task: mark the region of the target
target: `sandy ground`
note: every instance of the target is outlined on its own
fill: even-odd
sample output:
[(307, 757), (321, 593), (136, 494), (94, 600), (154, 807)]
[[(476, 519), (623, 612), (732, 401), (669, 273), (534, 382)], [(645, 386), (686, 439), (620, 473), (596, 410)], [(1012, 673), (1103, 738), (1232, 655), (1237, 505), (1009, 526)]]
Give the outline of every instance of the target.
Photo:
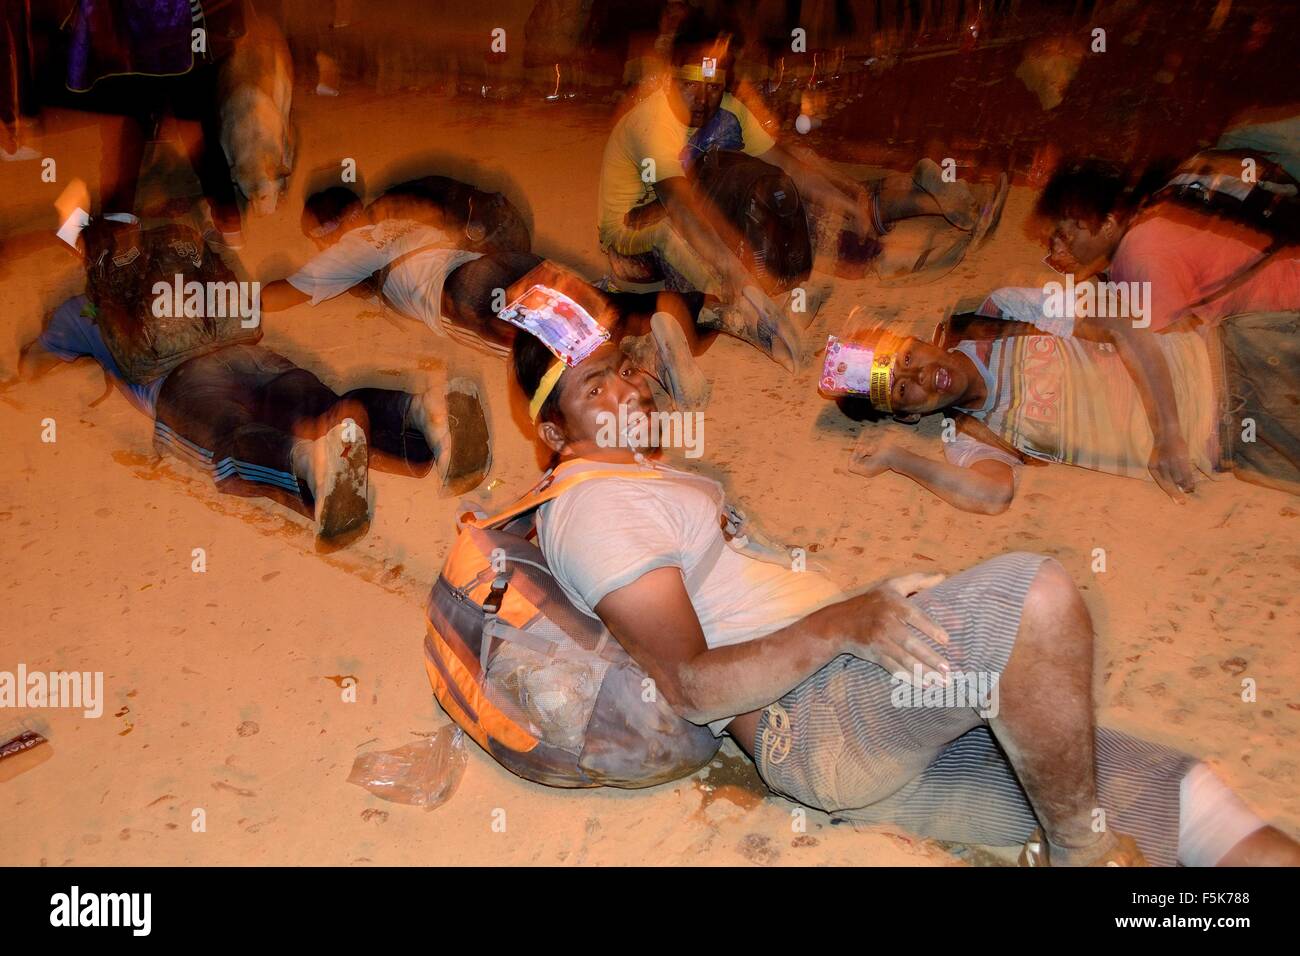
[[(219, 496), (205, 479), (151, 453), (151, 424), (115, 392), (91, 408), (104, 389), (98, 366), (82, 361), (39, 382), (0, 390), (0, 424), (8, 450), (0, 477), (0, 568), (6, 600), (0, 668), (103, 670), (106, 701), (102, 718), (44, 710), (51, 742), (46, 762), (0, 785), (0, 864), (144, 863), (955, 864), (989, 859), (892, 832), (856, 831), (812, 810), (801, 833), (790, 803), (764, 792), (749, 763), (731, 744), (696, 777), (644, 792), (552, 790), (515, 779), (475, 748), (453, 800), (430, 813), (385, 802), (345, 781), (357, 753), (406, 744), (448, 723), (431, 696), (421, 662), (422, 601), (453, 536), (454, 502), (437, 498), (432, 482), (375, 473), (376, 515), (368, 537), (347, 550), (321, 556), (300, 517), (268, 502)], [(1154, 485), (1055, 467), (1029, 470), (1011, 511), (995, 519), (959, 513), (899, 476), (863, 481), (845, 468), (859, 428), (816, 394), (814, 369), (794, 379), (737, 342), (722, 340), (702, 360), (715, 385), (706, 423), (704, 471), (730, 474), (733, 491), (763, 512), (772, 528), (835, 564), (846, 585), (912, 570), (956, 571), (1003, 551), (1029, 548), (1057, 556), (1082, 587), (1098, 629), (1097, 697), (1102, 721), (1204, 755), (1262, 813), (1292, 833), (1300, 833), (1298, 612), (1292, 600), (1300, 568), (1300, 501), (1232, 480), (1203, 487), (1186, 507), (1172, 505)], [(253, 278), (278, 278), (311, 252), (296, 225), (308, 170), (351, 156), (372, 185), (418, 154), (452, 154), (508, 173), (532, 202), (537, 249), (597, 276), (603, 271), (595, 240), (595, 185), (609, 108), (577, 105), (499, 107), (406, 94), (382, 100), (357, 92), (329, 102), (299, 93), (295, 109), (304, 135), (293, 193), (275, 217), (247, 222), (243, 263)], [(538, 465), (508, 400), (504, 365), (440, 341), (421, 324), (382, 316), (349, 296), (268, 318), (265, 340), (339, 390), (366, 383), (415, 388), (439, 366), (479, 374), (492, 403), (498, 501), (531, 483)], [(51, 115), (45, 151), (59, 158), (59, 184), (39, 183), (36, 163), (0, 168), (6, 222), (0, 278), (0, 379), (12, 375), (17, 345), (38, 333), (42, 313), (79, 288), (79, 270), (66, 252), (36, 238), (52, 199), (70, 176), (96, 177), (98, 138), (83, 116)], [(875, 280), (840, 282), (813, 329), (822, 343), (854, 305), (928, 329), (954, 300), (1001, 285), (1044, 282), (1039, 252), (1020, 229), (1033, 196), (1017, 187), (998, 237), (939, 284), (885, 289)], [(881, 424), (917, 447), (934, 442), (934, 422), (917, 434)], [(57, 420), (57, 442), (39, 441), (44, 418)], [(207, 572), (191, 572), (192, 549), (206, 549)], [(346, 674), (358, 680), (355, 704), (337, 686)], [(1241, 701), (1244, 677), (1257, 681), (1258, 701)], [(1106, 549), (1106, 572), (1092, 572), (1093, 548)], [(205, 811), (206, 832), (192, 832), (195, 808)]]

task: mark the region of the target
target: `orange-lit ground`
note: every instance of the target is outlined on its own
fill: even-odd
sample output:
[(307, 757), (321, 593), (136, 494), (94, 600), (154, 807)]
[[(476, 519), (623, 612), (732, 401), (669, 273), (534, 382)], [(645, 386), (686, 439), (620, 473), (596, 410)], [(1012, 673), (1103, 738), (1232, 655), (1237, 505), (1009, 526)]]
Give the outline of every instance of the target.
[[(0, 571), (5, 599), (0, 668), (104, 670), (107, 700), (100, 720), (49, 710), (51, 759), (0, 786), (0, 862), (9, 864), (690, 863), (950, 863), (981, 858), (896, 834), (854, 831), (810, 810), (806, 835), (791, 832), (791, 803), (768, 795), (730, 743), (712, 769), (650, 792), (561, 792), (519, 781), (476, 750), (455, 798), (431, 813), (383, 802), (345, 781), (357, 752), (403, 745), (446, 724), (421, 667), (422, 601), (453, 534), (453, 502), (436, 498), (434, 483), (375, 473), (376, 515), (368, 536), (352, 548), (322, 557), (302, 519), (265, 501), (228, 498), (174, 461), (153, 462), (150, 423), (115, 393), (90, 408), (104, 388), (99, 369), (89, 359), (38, 382), (1, 391)], [(961, 514), (899, 476), (863, 481), (845, 470), (859, 428), (817, 396), (813, 370), (794, 379), (737, 342), (723, 339), (702, 360), (715, 385), (706, 423), (704, 469), (730, 473), (734, 492), (762, 509), (772, 527), (836, 563), (845, 582), (863, 584), (892, 572), (959, 569), (1008, 549), (1053, 553), (1083, 587), (1098, 629), (1097, 695), (1102, 720), (1203, 755), (1260, 811), (1292, 834), (1299, 832), (1300, 616), (1293, 599), (1300, 562), (1300, 501), (1231, 480), (1203, 487), (1186, 507), (1174, 506), (1154, 485), (1055, 467), (1029, 470), (1011, 511), (995, 519)], [(279, 278), (310, 254), (296, 224), (308, 170), (350, 156), (373, 184), (398, 160), (427, 150), (507, 170), (532, 203), (536, 250), (601, 275), (595, 232), (595, 187), (609, 109), (585, 105), (484, 106), (471, 100), (348, 92), (337, 101), (310, 97), (299, 87), (294, 105), (304, 138), (290, 200), (273, 219), (248, 219), (243, 263), (252, 279)], [(504, 366), (445, 343), (417, 322), (381, 317), (350, 296), (268, 317), (264, 342), (335, 385), (413, 386), (442, 363), (479, 372), (492, 405), (499, 500), (532, 481), (537, 461), (510, 411)], [(0, 167), (0, 187), (15, 215), (0, 270), (0, 378), (12, 376), (18, 344), (38, 333), (42, 313), (79, 288), (80, 270), (68, 252), (35, 238), (61, 185), (42, 184), (32, 163)], [(823, 341), (854, 305), (928, 329), (954, 299), (1008, 284), (1040, 284), (1049, 276), (1021, 228), (1033, 194), (1016, 187), (1000, 232), (988, 248), (936, 285), (886, 290), (874, 280), (840, 283), (812, 330)], [(60, 175), (94, 177), (99, 149), (94, 127), (51, 112), (44, 149), (60, 155)], [(346, 704), (331, 676), (356, 675), (359, 699)], [(917, 436), (883, 424), (917, 446), (938, 433), (933, 421)], [(57, 420), (57, 443), (40, 442), (41, 419)], [(207, 573), (191, 573), (191, 550), (206, 548)], [(197, 183), (171, 172), (168, 187), (196, 194)], [(1241, 702), (1242, 678), (1257, 680), (1258, 702)], [(1091, 573), (1092, 551), (1106, 549), (1108, 571)], [(191, 832), (193, 809), (206, 810), (207, 832)], [(492, 831), (494, 808), (506, 810), (506, 833)], [(140, 200), (146, 210), (163, 198), (157, 187)]]

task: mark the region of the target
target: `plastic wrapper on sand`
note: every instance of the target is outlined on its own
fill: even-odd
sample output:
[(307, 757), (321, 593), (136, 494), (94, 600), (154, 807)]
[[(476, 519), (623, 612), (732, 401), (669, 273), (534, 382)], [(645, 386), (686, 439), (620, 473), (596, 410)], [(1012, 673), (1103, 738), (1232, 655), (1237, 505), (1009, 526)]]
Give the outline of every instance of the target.
[(433, 736), (389, 751), (373, 751), (361, 754), (355, 760), (347, 782), (363, 787), (378, 797), (392, 802), (432, 809), (444, 803), (453, 796), (464, 773), (468, 760), (468, 752), (462, 729), (449, 724)]

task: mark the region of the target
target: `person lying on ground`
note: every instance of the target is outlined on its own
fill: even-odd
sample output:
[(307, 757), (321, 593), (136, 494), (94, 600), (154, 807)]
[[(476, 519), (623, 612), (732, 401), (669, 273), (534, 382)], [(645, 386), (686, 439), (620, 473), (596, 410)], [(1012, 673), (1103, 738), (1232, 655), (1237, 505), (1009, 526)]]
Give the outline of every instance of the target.
[[(717, 483), (663, 465), (653, 446), (607, 442), (607, 421), (657, 412), (646, 378), (609, 344), (572, 368), (561, 367), (540, 340), (521, 332), (512, 349), (515, 377), (535, 410), (536, 438), (559, 460), (594, 459), (607, 470), (661, 471), (660, 480), (605, 475), (574, 486), (539, 509), (538, 540), (556, 580), (577, 607), (599, 617), (682, 718), (731, 734), (775, 793), (850, 820), (899, 827), (926, 837), (970, 844), (1024, 846), (1024, 861), (1036, 865), (1249, 864), (1300, 862), (1300, 846), (1251, 812), (1203, 763), (1184, 753), (1095, 724), (1092, 685), (1094, 635), (1086, 606), (1064, 568), (1043, 554), (1003, 554), (948, 579), (932, 574), (903, 575), (849, 596), (816, 572), (758, 560), (722, 545), (725, 506)], [(990, 688), (983, 705), (953, 695), (981, 674)]]
[[(86, 264), (88, 294), (71, 298), (52, 313), (41, 335), (20, 351), (19, 379), (30, 379), (83, 356), (93, 357), (131, 403), (155, 420), (155, 445), (208, 472), (221, 492), (269, 497), (314, 519), (323, 539), (363, 529), (368, 518), (367, 472), (372, 449), (378, 464), (421, 477), (437, 466), (445, 494), (460, 494), (478, 485), (491, 466), (486, 421), (475, 385), (460, 379), (416, 394), (385, 389), (355, 389), (342, 397), (285, 357), (255, 344), (260, 335), (260, 316), (254, 302), (251, 326), (214, 299), (212, 284), (234, 290), (238, 283), (217, 281), (229, 274), (193, 230), (173, 225), (142, 231), (134, 217), (92, 218), (69, 242)], [(181, 279), (206, 277), (210, 278), (206, 305), (201, 294), (180, 304)], [(175, 301), (168, 303), (150, 281), (175, 269)], [(164, 297), (174, 286), (164, 281)]]
[[(696, 315), (709, 308), (703, 294), (651, 293), (602, 293), (564, 267), (526, 251), (491, 248), (485, 253), (459, 247), (458, 227), (439, 227), (423, 220), (381, 218), (374, 222), (357, 196), (343, 187), (336, 187), (309, 197), (303, 211), (303, 231), (321, 251), (293, 275), (264, 285), (261, 300), (263, 312), (275, 312), (309, 301), (313, 306), (350, 290), (365, 295), (376, 293), (398, 313), (424, 322), (436, 332), (480, 351), (506, 356), (516, 327), (498, 318), (507, 288), (531, 273), (540, 282), (569, 288), (580, 301), (597, 300), (618, 313), (617, 333), (646, 369), (661, 382), (679, 407), (697, 407), (707, 401), (708, 385), (693, 357), (708, 345), (696, 332)], [(387, 202), (377, 205), (380, 216), (395, 208)]]
[(1032, 329), (1010, 334), (962, 337), (942, 346), (876, 329), (855, 336), (856, 344), (870, 350), (879, 389), (840, 401), (852, 418), (891, 416), (910, 424), (930, 413), (953, 416), (944, 438), (944, 461), (907, 451), (874, 428), (865, 431), (849, 469), (868, 478), (891, 471), (907, 476), (962, 510), (988, 514), (1005, 512), (1014, 496), (1021, 467), (1030, 462), (1061, 462), (1115, 475), (1153, 479), (1177, 502), (1194, 489), (1194, 479), (1167, 471), (1164, 462), (1185, 461), (1207, 477), (1219, 478), (1229, 471), (1248, 481), (1300, 494), (1300, 338), (1300, 312), (1230, 317), (1208, 338), (1194, 332), (1134, 333), (1164, 367), (1162, 406), (1172, 409), (1172, 416), (1157, 415), (1116, 342), (1100, 334), (1095, 338), (1051, 336)]
[[(609, 257), (615, 281), (646, 282), (663, 279), (667, 288), (701, 290), (717, 297), (731, 310), (712, 313), (708, 318), (720, 329), (741, 337), (791, 368), (799, 362), (800, 325), (795, 316), (772, 300), (735, 252), (735, 246), (688, 177), (692, 166), (712, 149), (742, 152), (782, 171), (794, 183), (814, 225), (810, 231), (826, 244), (839, 239), (841, 222), (874, 255), (880, 252), (879, 240), (897, 220), (921, 216), (942, 216), (958, 229), (985, 235), (995, 222), (1006, 195), (1005, 184), (982, 209), (963, 182), (946, 182), (939, 167), (931, 160), (920, 161), (911, 176), (893, 176), (867, 187), (838, 173), (807, 149), (788, 149), (777, 142), (740, 98), (733, 94), (731, 40), (702, 18), (692, 18), (679, 32), (672, 48), (672, 63), (661, 88), (628, 111), (614, 126), (604, 151), (599, 188), (598, 242)], [(782, 249), (755, 251), (775, 261)]]
[(219, 491), (243, 497), (267, 497), (314, 520), (319, 538), (336, 539), (362, 531), (369, 520), (368, 466), (420, 478), (437, 468), (441, 496), (463, 495), (479, 485), (491, 467), (487, 428), (476, 384), (461, 377), (418, 393), (378, 388), (355, 388), (341, 395), (279, 353), (257, 345), (230, 345), (189, 360), (145, 386), (124, 380), (93, 319), (93, 308), (85, 296), (75, 296), (54, 310), (41, 335), (23, 348), (18, 378), (31, 381), (66, 362), (90, 356), (136, 408), (154, 419), (154, 448), (208, 473)]

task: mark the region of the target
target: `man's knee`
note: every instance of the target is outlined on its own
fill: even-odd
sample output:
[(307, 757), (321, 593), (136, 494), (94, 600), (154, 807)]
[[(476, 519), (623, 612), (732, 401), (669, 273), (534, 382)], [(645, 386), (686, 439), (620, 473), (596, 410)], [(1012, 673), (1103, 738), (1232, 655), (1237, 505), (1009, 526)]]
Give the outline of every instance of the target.
[(1091, 620), (1079, 590), (1070, 575), (1058, 561), (1049, 557), (1040, 565), (1026, 594), (1022, 618), (1022, 631), (1025, 625), (1045, 627), (1049, 632), (1064, 638), (1079, 638), (1085, 636), (1091, 641)]

